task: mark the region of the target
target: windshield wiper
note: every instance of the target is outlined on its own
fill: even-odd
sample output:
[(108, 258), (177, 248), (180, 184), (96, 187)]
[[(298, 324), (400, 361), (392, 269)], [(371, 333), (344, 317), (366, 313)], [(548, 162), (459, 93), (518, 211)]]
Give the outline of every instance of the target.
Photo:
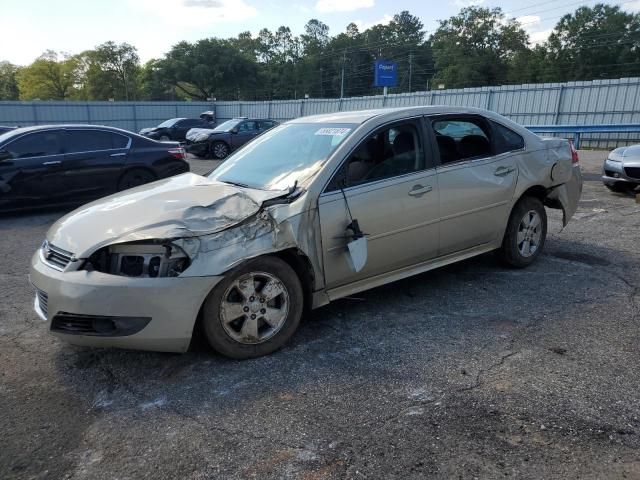
[(244, 188), (252, 188), (248, 185), (240, 182), (231, 181), (227, 180), (220, 180), (224, 183), (230, 184), (236, 186)]

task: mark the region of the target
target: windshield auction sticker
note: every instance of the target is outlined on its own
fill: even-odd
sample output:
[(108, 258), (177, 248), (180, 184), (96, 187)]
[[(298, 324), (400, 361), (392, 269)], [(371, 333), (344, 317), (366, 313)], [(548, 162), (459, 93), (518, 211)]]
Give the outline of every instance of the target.
[(321, 128), (315, 132), (315, 135), (342, 136), (346, 135), (352, 130), (349, 128)]

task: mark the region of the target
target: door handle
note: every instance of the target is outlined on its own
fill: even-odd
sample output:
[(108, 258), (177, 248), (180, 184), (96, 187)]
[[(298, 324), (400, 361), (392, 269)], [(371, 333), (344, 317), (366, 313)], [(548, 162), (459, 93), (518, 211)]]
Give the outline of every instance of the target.
[(419, 197), (431, 191), (432, 191), (432, 186), (428, 185), (429, 186), (415, 185), (408, 193), (408, 195), (415, 197)]
[(501, 176), (499, 177), (505, 176), (515, 171), (515, 167), (510, 167), (500, 166), (494, 171), (494, 175), (497, 176)]
[(123, 152), (121, 153), (115, 153), (110, 155), (110, 157), (117, 157), (124, 156), (127, 154)]
[(58, 160), (59, 161), (53, 161), (43, 162), (42, 166), (50, 166), (61, 165), (62, 162)]

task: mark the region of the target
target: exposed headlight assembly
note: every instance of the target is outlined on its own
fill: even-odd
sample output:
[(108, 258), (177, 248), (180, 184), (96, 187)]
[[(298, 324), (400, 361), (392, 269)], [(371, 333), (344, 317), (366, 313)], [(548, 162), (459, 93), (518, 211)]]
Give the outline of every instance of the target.
[(85, 263), (83, 269), (90, 271), (97, 271), (110, 274), (131, 277), (144, 277), (148, 278), (169, 277), (177, 277), (190, 265), (189, 257), (177, 246), (166, 242), (136, 243), (117, 244), (105, 247), (94, 253)]

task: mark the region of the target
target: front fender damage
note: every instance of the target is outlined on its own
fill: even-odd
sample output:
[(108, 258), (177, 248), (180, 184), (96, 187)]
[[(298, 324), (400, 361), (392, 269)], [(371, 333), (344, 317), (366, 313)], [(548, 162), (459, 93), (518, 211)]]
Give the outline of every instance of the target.
[[(244, 261), (263, 255), (293, 249), (308, 259), (315, 272), (319, 270), (319, 260), (314, 243), (317, 229), (315, 224), (318, 220), (313, 210), (297, 211), (301, 208), (288, 204), (279, 204), (261, 207), (242, 221), (227, 228), (203, 235), (187, 229), (177, 229), (169, 233), (172, 243), (182, 248), (191, 260), (191, 266), (180, 275), (185, 277), (221, 275)], [(191, 222), (194, 219), (192, 215), (197, 213), (198, 223), (207, 215), (206, 206), (196, 212), (190, 212)]]

